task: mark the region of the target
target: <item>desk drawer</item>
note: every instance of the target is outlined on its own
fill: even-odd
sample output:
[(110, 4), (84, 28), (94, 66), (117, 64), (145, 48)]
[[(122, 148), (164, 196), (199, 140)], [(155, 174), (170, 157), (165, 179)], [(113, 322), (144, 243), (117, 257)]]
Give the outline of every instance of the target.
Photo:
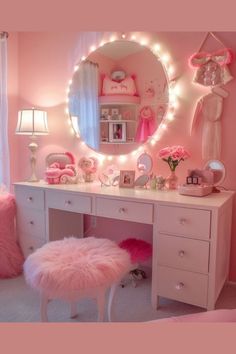
[(15, 186), (15, 189), (16, 201), (18, 205), (31, 208), (32, 209), (44, 210), (44, 191), (39, 189), (19, 186)]
[(202, 307), (206, 307), (207, 303), (208, 276), (206, 275), (195, 273), (159, 266), (157, 272), (158, 285), (157, 292), (159, 296), (161, 296), (191, 304)]
[(22, 233), (20, 236), (20, 240), (19, 241), (21, 249), (25, 258), (29, 257), (28, 256), (39, 248), (43, 246), (46, 242), (44, 239), (36, 237), (33, 237), (33, 236), (26, 233)]
[(157, 255), (158, 264), (165, 266), (168, 266), (180, 269), (197, 272), (201, 273), (206, 274), (208, 273), (209, 251), (209, 243), (205, 241), (189, 239), (181, 237), (167, 236), (169, 235), (159, 234), (158, 238)]
[(158, 205), (158, 226), (159, 232), (167, 234), (172, 234), (181, 236), (185, 236), (189, 238), (210, 239), (210, 234), (211, 212), (207, 210), (203, 210), (197, 209)]
[(46, 203), (48, 208), (52, 208), (62, 210), (81, 213), (86, 213), (90, 214), (91, 213), (92, 205), (92, 200), (90, 196), (80, 195), (81, 194), (76, 194), (65, 192), (53, 192), (47, 191), (46, 194)]
[(153, 204), (135, 202), (131, 202), (120, 200), (98, 197), (96, 201), (96, 212), (98, 216), (110, 217), (111, 218), (131, 221), (136, 222), (151, 224), (153, 223)]
[(45, 239), (45, 219), (44, 212), (27, 208), (18, 208), (17, 211), (17, 228), (22, 236), (25, 233), (34, 237), (38, 238)]

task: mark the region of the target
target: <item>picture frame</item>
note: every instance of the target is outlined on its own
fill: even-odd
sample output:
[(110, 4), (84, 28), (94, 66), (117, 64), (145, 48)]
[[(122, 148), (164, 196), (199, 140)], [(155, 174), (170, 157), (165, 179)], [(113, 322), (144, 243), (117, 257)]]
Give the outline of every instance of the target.
[(124, 122), (118, 122), (120, 123), (114, 122), (109, 122), (109, 141), (112, 142), (126, 142), (126, 123)]
[(112, 116), (117, 115), (115, 116), (119, 115), (119, 109), (117, 108), (112, 108), (111, 110), (111, 114)]
[(122, 117), (120, 113), (120, 112), (119, 108), (112, 108), (111, 111), (111, 119), (114, 120), (120, 120)]
[(135, 177), (135, 170), (121, 170), (120, 173), (119, 183), (119, 187), (124, 188), (132, 188), (134, 187)]
[(102, 108), (101, 111), (101, 115), (100, 119), (103, 120), (108, 120), (109, 118), (109, 108)]

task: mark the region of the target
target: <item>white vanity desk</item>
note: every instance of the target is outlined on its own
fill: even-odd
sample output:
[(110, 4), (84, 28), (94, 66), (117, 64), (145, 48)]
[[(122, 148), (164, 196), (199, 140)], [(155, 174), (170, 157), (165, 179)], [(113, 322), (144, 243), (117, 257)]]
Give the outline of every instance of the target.
[(80, 213), (75, 216), (81, 221), (81, 214), (86, 214), (136, 222), (153, 225), (153, 255), (152, 278), (152, 303), (154, 308), (158, 308), (158, 297), (162, 296), (202, 307), (209, 310), (214, 309), (215, 303), (228, 275), (229, 265), (232, 208), (234, 192), (220, 192), (203, 198), (182, 196), (175, 191), (156, 191), (141, 189), (120, 189), (116, 187), (102, 187), (94, 183), (88, 183), (72, 185), (49, 185), (44, 182), (31, 183), (24, 182), (15, 184), (15, 189), (17, 208), (17, 224), (19, 240), (25, 256), (48, 241), (52, 240), (50, 224), (51, 211), (56, 209), (67, 212)]

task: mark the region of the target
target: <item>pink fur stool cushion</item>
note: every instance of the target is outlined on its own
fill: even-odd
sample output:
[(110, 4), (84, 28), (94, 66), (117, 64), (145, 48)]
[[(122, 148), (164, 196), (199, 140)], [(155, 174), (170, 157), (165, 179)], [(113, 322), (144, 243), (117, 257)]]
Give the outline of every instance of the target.
[(42, 292), (49, 298), (60, 298), (71, 301), (76, 299), (83, 295), (88, 295), (89, 290), (93, 290), (100, 287), (107, 288), (122, 278), (130, 270), (131, 266), (129, 254), (118, 246), (115, 242), (105, 239), (90, 237), (79, 239), (71, 237), (58, 241), (49, 242), (28, 257), (24, 264), (24, 271), (26, 282), (33, 288)]
[(15, 221), (16, 209), (15, 200), (14, 196), (8, 193), (0, 193), (0, 278), (9, 278), (14, 277), (22, 273), (24, 259), (21, 251), (16, 241), (15, 226)]

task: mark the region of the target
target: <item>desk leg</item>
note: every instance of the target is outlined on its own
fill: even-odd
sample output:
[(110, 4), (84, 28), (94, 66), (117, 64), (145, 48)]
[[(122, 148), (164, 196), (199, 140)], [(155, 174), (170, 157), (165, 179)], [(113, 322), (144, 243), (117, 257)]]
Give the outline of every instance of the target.
[(41, 293), (40, 300), (40, 316), (41, 322), (48, 322), (47, 311), (48, 298), (46, 297), (42, 294)]
[(158, 309), (160, 305), (159, 301), (160, 297), (156, 294), (152, 294), (152, 307), (156, 310)]
[(77, 317), (78, 316), (77, 307), (77, 303), (75, 302), (71, 302), (70, 306), (71, 306), (70, 310), (71, 310), (70, 314), (70, 318), (72, 318), (72, 319)]
[(116, 284), (113, 284), (110, 290), (108, 304), (108, 321), (111, 322), (112, 322), (113, 314), (112, 307), (113, 309), (113, 303), (114, 297), (118, 284), (119, 283), (114, 283)]

